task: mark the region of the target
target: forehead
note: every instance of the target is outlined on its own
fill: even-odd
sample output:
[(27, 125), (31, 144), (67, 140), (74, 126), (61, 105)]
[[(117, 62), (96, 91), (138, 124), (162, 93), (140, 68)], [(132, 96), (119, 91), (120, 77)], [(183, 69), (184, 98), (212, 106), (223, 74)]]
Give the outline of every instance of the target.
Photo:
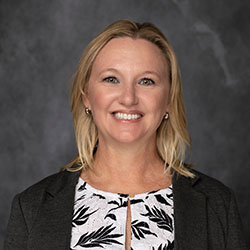
[(164, 71), (168, 70), (167, 61), (162, 51), (154, 44), (144, 39), (135, 39), (128, 37), (121, 38), (115, 38), (109, 41), (101, 50), (94, 61), (93, 68), (101, 68), (119, 66), (125, 67), (124, 66), (139, 68), (137, 69), (143, 68), (147, 68), (147, 70), (153, 69), (159, 71)]

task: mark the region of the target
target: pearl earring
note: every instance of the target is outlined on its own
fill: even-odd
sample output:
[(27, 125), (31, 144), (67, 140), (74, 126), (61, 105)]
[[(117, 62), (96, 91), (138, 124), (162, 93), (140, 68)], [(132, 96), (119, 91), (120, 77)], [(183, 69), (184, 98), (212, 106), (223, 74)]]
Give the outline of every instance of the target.
[(89, 110), (86, 106), (85, 111), (85, 112), (87, 115), (91, 115), (91, 110)]
[(169, 116), (169, 114), (167, 112), (164, 116), (164, 119), (167, 120)]

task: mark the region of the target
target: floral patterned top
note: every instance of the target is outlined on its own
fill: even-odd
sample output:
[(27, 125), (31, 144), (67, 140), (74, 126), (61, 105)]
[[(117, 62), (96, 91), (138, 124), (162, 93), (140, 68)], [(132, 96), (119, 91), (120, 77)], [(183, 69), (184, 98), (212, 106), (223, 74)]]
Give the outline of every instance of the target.
[(88, 184), (80, 177), (76, 187), (73, 218), (72, 223), (71, 250), (76, 250), (91, 249), (95, 250), (99, 249), (120, 250), (125, 250), (125, 239), (128, 199), (130, 199), (131, 219), (131, 250), (170, 250), (174, 249), (174, 225), (173, 198), (172, 185), (165, 189), (135, 195), (133, 198), (126, 194), (112, 193), (98, 190)]

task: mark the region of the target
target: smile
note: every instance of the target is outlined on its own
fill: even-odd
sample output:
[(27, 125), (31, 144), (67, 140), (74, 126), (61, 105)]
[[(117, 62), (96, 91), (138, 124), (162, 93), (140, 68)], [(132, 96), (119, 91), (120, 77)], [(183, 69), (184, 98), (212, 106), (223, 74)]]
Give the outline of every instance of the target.
[(138, 114), (129, 114), (123, 113), (117, 112), (119, 113), (114, 113), (114, 115), (117, 119), (130, 120), (136, 120), (142, 117), (142, 115)]

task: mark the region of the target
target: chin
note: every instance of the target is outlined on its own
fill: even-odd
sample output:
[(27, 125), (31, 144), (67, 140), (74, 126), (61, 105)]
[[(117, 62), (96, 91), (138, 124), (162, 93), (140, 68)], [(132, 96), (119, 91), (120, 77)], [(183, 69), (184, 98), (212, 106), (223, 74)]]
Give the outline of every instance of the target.
[(123, 144), (121, 143), (127, 144), (134, 143), (138, 141), (138, 139), (134, 138), (130, 138), (126, 137), (124, 138), (115, 138), (117, 142)]
[(115, 137), (113, 134), (113, 139), (117, 140), (115, 141), (117, 142), (123, 144), (121, 143), (127, 144), (131, 144), (136, 143), (142, 141), (144, 137), (139, 135), (125, 134), (121, 134)]

